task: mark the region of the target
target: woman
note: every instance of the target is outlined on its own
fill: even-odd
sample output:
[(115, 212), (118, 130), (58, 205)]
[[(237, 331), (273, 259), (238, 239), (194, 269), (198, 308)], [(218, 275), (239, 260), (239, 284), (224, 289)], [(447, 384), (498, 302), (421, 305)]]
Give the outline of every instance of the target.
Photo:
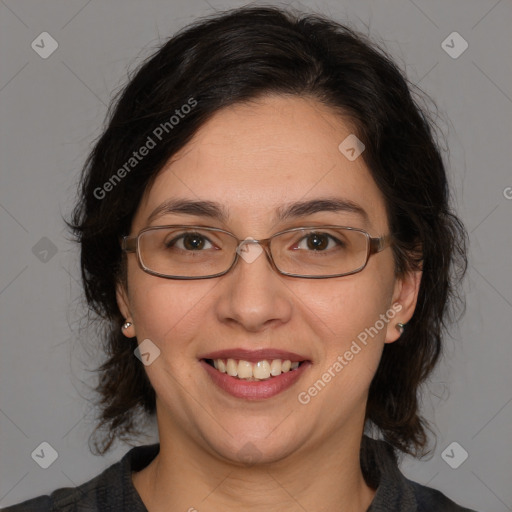
[(132, 448), (121, 461), (77, 489), (62, 489), (6, 510), (230, 511), (235, 510), (466, 511), (438, 491), (407, 480), (397, 467), (397, 453), (423, 454), (427, 448), (426, 425), (418, 412), (418, 390), (440, 357), (442, 330), (457, 299), (457, 287), (466, 267), (464, 227), (450, 209), (446, 172), (427, 117), (413, 100), (407, 82), (389, 58), (358, 33), (320, 16), (296, 16), (274, 8), (243, 8), (195, 23), (168, 41), (137, 71), (113, 108), (109, 123), (85, 165), (80, 199), (71, 224), (80, 243), (83, 282), (89, 306), (103, 318), (108, 331), (108, 360), (100, 369), (98, 451), (105, 454), (114, 441), (135, 435), (137, 414), (156, 415), (160, 444)]

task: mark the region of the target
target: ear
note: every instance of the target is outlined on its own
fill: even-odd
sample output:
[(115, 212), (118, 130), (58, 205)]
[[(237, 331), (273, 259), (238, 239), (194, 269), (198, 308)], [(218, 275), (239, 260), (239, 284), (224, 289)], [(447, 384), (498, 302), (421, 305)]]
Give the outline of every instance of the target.
[(133, 320), (132, 315), (130, 310), (128, 292), (124, 284), (119, 282), (116, 286), (116, 298), (119, 309), (121, 313), (127, 322), (132, 322), (132, 325), (125, 329), (121, 329), (123, 333), (126, 337), (131, 338), (135, 336), (135, 328), (133, 324)]
[(419, 290), (422, 276), (422, 270), (407, 271), (403, 276), (396, 279), (393, 295), (392, 304), (396, 314), (393, 319), (389, 322), (386, 334), (385, 343), (391, 343), (395, 341), (401, 336), (401, 332), (397, 328), (398, 323), (406, 324), (412, 317), (416, 307)]

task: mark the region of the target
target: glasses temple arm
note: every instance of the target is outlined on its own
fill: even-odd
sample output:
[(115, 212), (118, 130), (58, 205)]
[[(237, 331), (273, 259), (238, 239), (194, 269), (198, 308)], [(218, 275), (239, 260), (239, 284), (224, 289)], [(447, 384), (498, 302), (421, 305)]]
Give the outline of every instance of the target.
[(392, 238), (390, 234), (383, 236), (379, 238), (370, 238), (370, 252), (373, 253), (377, 253), (381, 251), (387, 247), (391, 242)]
[(128, 252), (136, 252), (137, 242), (137, 237), (133, 237), (123, 236), (121, 239), (121, 247), (123, 251)]

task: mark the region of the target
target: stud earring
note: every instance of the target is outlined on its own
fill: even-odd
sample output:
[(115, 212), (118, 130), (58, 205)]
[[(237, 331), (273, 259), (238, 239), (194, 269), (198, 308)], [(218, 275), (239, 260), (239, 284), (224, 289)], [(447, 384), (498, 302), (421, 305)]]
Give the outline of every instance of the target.
[(128, 328), (133, 325), (132, 323), (127, 321), (127, 322), (124, 323), (122, 327), (122, 330), (124, 330)]
[(403, 334), (404, 330), (406, 324), (401, 323), (397, 323), (396, 326), (397, 330), (401, 333), (399, 334)]

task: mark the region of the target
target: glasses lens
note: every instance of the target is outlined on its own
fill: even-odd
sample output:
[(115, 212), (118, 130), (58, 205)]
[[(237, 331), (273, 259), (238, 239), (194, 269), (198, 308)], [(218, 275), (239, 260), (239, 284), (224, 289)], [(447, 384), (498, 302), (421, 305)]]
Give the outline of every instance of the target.
[(228, 269), (233, 260), (236, 247), (236, 240), (228, 234), (212, 230), (193, 228), (156, 228), (142, 233), (139, 240), (139, 247), (141, 263), (144, 268), (155, 273), (167, 276), (186, 277), (194, 277), (207, 276), (221, 273)]
[(328, 228), (316, 227), (287, 232), (277, 236), (271, 242), (272, 253), (275, 264), (282, 272), (307, 276), (335, 275), (355, 272), (361, 270), (366, 265), (368, 250), (368, 235), (364, 232), (342, 228)]

